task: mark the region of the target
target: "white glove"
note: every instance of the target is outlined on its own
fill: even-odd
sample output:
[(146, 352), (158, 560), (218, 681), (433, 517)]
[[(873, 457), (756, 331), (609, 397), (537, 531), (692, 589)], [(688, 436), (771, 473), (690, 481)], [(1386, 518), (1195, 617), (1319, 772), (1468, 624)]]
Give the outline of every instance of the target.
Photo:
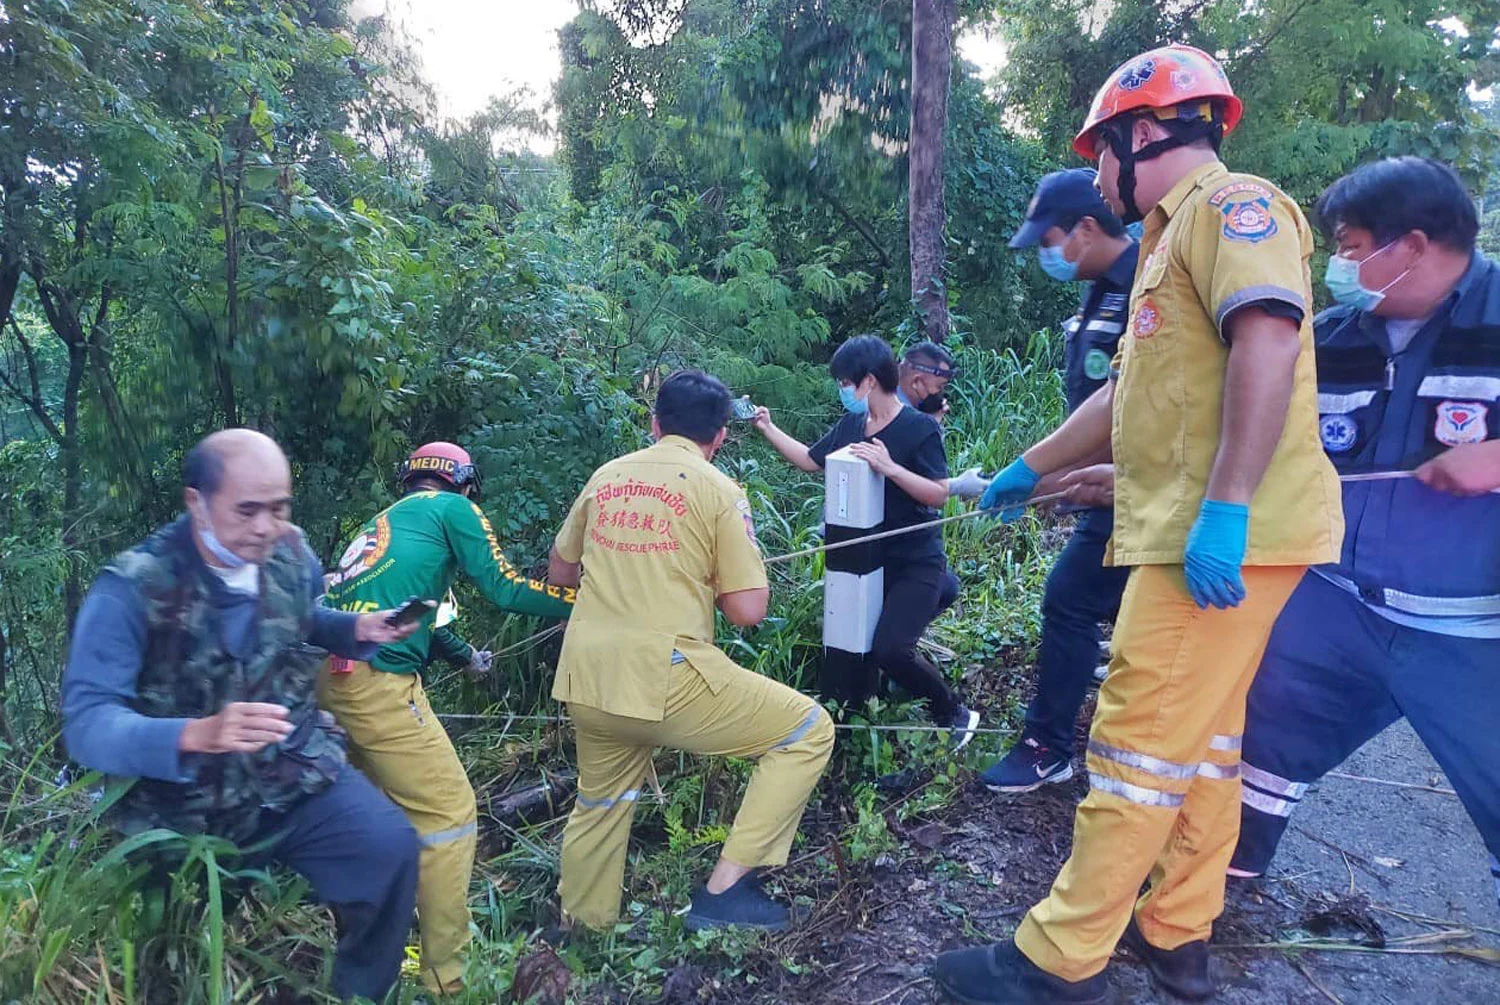
[(983, 476), (979, 467), (974, 467), (965, 471), (957, 477), (949, 480), (949, 496), (971, 499), (981, 497), (990, 484), (991, 478)]
[(472, 649), (470, 661), (466, 669), (472, 678), (488, 673), (492, 667), (493, 655), (492, 651)]

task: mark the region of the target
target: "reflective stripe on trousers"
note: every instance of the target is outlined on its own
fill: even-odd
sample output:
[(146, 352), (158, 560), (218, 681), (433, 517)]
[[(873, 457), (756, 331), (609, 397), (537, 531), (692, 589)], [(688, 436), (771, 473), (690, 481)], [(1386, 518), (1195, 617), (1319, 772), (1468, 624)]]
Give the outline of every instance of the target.
[[(1195, 765), (1178, 763), (1090, 740), (1087, 751), (1099, 758), (1133, 768), (1172, 783), (1199, 777), (1217, 780), (1230, 780), (1240, 776), (1240, 765), (1204, 761)], [(1182, 805), (1186, 794), (1163, 788), (1140, 785), (1090, 769), (1089, 774), (1091, 787), (1148, 806), (1176, 807)], [(1241, 748), (1241, 736), (1214, 735), (1208, 747), (1213, 751), (1236, 752)]]
[(1288, 817), (1307, 791), (1307, 783), (1295, 782), (1248, 764), (1242, 764), (1241, 774), (1243, 783), (1241, 797), (1245, 805), (1262, 812), (1281, 817)]

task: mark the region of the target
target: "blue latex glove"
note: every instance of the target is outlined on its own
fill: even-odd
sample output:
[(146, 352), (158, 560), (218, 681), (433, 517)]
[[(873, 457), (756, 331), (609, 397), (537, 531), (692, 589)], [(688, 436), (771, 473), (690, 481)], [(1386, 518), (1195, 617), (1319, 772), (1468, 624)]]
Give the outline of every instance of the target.
[(999, 517), (1004, 524), (1012, 522), (1024, 512), (1024, 502), (1032, 493), (1041, 476), (1019, 457), (994, 477), (980, 499), (980, 508), (989, 511), (1000, 510)]
[(1238, 606), (1246, 594), (1241, 573), (1248, 537), (1248, 506), (1205, 499), (1187, 538), (1184, 556), (1184, 570), (1189, 592), (1201, 609), (1211, 605), (1221, 609)]

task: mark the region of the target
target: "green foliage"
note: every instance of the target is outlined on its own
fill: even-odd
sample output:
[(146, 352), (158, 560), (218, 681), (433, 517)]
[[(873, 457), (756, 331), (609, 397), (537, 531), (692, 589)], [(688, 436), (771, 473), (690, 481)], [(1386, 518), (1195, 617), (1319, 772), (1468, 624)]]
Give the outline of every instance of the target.
[(995, 4), (996, 26), (1011, 45), (1002, 79), (1005, 108), (1039, 136), (1045, 148), (1054, 154), (1066, 150), (1096, 91), (1113, 68), (1132, 55), (1171, 41), (1186, 42), (1222, 56), (1229, 78), (1246, 105), (1245, 123), (1225, 147), (1232, 165), (1273, 179), (1306, 206), (1337, 177), (1371, 158), (1416, 153), (1448, 161), (1476, 185), (1487, 176), (1500, 131), (1483, 121), (1467, 92), (1495, 82), (1500, 9), (1493, 0), (1431, 0), (1415, 4), (1378, 0), (1274, 0), (1249, 6), (1232, 0), (1160, 3), (1131, 0), (1105, 6), (1078, 0), (1003, 0)]
[[(906, 178), (910, 5), (845, 0), (587, 0), (562, 33), (555, 156), (527, 147), (549, 128), (523, 94), (502, 95), (466, 121), (439, 121), (410, 44), (382, 18), (353, 23), (345, 1), (35, 0), (0, 12), (0, 774), (12, 795), (0, 826), (0, 998), (44, 1001), (247, 1001), (276, 987), (315, 995), (332, 929), (285, 875), (244, 874), (221, 843), (151, 836), (120, 844), (99, 829), (82, 784), (56, 789), (58, 689), (72, 612), (98, 564), (177, 510), (180, 457), (204, 432), (235, 421), (264, 428), (285, 446), (294, 466), (298, 519), (325, 560), (392, 492), (392, 464), (414, 445), (437, 438), (462, 441), (486, 476), (486, 508), (516, 564), (538, 563), (579, 486), (602, 460), (646, 444), (651, 396), (671, 369), (701, 366), (775, 411), (783, 428), (810, 439), (837, 417), (825, 361), (843, 338), (874, 330), (902, 345), (916, 338), (908, 291)], [(1426, 152), (1455, 161), (1484, 196), (1484, 244), (1500, 252), (1500, 112), (1480, 88), (1495, 83), (1495, 0), (1158, 4), (964, 0), (965, 24), (995, 17), (1012, 48), (998, 98), (955, 61), (946, 151), (950, 296), (959, 366), (947, 436), (951, 468), (998, 467), (1056, 423), (1062, 411), (1055, 326), (1076, 295), (1006, 248), (1040, 174), (1069, 162), (1066, 143), (1102, 77), (1127, 53), (1176, 37), (1222, 52), (1251, 110), (1228, 155), (1307, 200), (1342, 170), (1385, 152)], [(574, 971), (637, 996), (657, 994), (671, 967), (692, 960), (736, 976), (763, 948), (754, 937), (685, 933), (673, 915), (711, 864), (750, 766), (684, 757), (658, 759), (667, 800), (642, 804), (628, 881), (637, 898), (621, 931), (568, 951)], [(1031, 515), (1011, 527), (970, 519), (944, 530), (963, 601), (928, 633), (946, 673), (984, 677), (987, 725), (1015, 719), (1019, 698), (997, 674), (1030, 658), (1054, 523)], [(838, 865), (816, 845), (797, 849), (820, 869), (864, 868), (899, 847), (891, 822), (934, 810), (1000, 743), (982, 736), (956, 761), (938, 737), (859, 731), (846, 737), (815, 810), (848, 860)], [(555, 827), (485, 828), (499, 839), (477, 888), (472, 1000), (499, 999), (556, 889)], [(773, 609), (756, 630), (722, 630), (719, 642), (744, 666), (811, 691), (821, 648), (821, 557), (772, 566)], [(822, 485), (785, 465), (739, 423), (718, 462), (747, 489), (768, 554), (816, 544)], [(486, 680), (438, 679), (433, 692), (441, 709), (547, 712), (555, 642), (518, 646)], [(558, 730), (531, 723), (519, 734), (481, 727), (458, 742), (477, 782), (557, 766), (568, 754)], [(497, 650), (524, 642), (536, 625), (499, 615), (462, 590), (465, 633)], [(867, 781), (910, 764), (929, 772), (926, 786), (894, 809)], [(872, 701), (854, 722), (906, 722), (920, 715), (912, 704)], [(172, 849), (177, 864), (153, 877), (139, 853)]]

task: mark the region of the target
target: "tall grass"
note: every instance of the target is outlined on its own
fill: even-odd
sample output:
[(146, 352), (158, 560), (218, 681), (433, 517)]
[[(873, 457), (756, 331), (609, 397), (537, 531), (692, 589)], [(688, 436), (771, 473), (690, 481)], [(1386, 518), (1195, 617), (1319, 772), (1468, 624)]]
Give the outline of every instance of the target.
[[(120, 841), (99, 823), (108, 800), (92, 797), (93, 778), (58, 787), (42, 753), (18, 764), (7, 750), (2, 775), (11, 794), (0, 822), (0, 1001), (142, 1005), (271, 1001), (273, 988), (289, 988), (315, 1002), (326, 977), (333, 928), (326, 912), (307, 905), (305, 884), (278, 870), (246, 870), (228, 843), (155, 831)], [(630, 993), (656, 990), (675, 961), (708, 961), (730, 976), (755, 949), (755, 940), (720, 934), (689, 936), (672, 914), (710, 866), (751, 766), (674, 754), (657, 759), (666, 801), (643, 800), (638, 819), (625, 918), (618, 931), (569, 950), (569, 963), (589, 980), (617, 984)], [(964, 587), (959, 605), (936, 622), (930, 636), (953, 654), (949, 673), (974, 678), (999, 660), (1021, 661), (1034, 643), (1049, 534), (1046, 521), (1030, 516), (1009, 527), (981, 518), (948, 525), (945, 546)], [(529, 827), (485, 823), (486, 838), (472, 898), (478, 933), (471, 956), (469, 1001), (503, 1001), (532, 932), (555, 918), (558, 820)], [(952, 471), (979, 464), (992, 472), (1053, 426), (1062, 413), (1062, 394), (1046, 339), (1038, 335), (1021, 353), (961, 350), (946, 438)], [(813, 813), (835, 822), (850, 862), (891, 849), (880, 796), (867, 784), (871, 776), (912, 760), (933, 764), (937, 780), (926, 803), (907, 804), (903, 814), (942, 798), (956, 777), (940, 742), (927, 735), (894, 739), (858, 733), (843, 744)], [(809, 691), (821, 649), (821, 556), (772, 566), (773, 606), (765, 624), (750, 632), (724, 631), (720, 642), (740, 664)], [(720, 463), (748, 490), (765, 552), (779, 554), (815, 545), (821, 506), (821, 481), (788, 468), (748, 429), (738, 428)], [(490, 724), (459, 734), (457, 744), (478, 787), (567, 766), (571, 753), (565, 731), (541, 724)], [(458, 674), (438, 683), (434, 703), (447, 711), (557, 712), (548, 698), (556, 639), (504, 660), (491, 677), (475, 683)], [(462, 622), (474, 643), (500, 649), (524, 640), (538, 624), (493, 616), (475, 602)], [(863, 721), (907, 721), (919, 715), (910, 705), (876, 703), (861, 713)], [(984, 694), (993, 726), (1017, 711), (1002, 695)], [(981, 762), (999, 749), (993, 740), (973, 744), (968, 763)], [(827, 402), (809, 402), (808, 410), (836, 419), (831, 390)], [(400, 1000), (411, 1002), (419, 993), (408, 985)]]

